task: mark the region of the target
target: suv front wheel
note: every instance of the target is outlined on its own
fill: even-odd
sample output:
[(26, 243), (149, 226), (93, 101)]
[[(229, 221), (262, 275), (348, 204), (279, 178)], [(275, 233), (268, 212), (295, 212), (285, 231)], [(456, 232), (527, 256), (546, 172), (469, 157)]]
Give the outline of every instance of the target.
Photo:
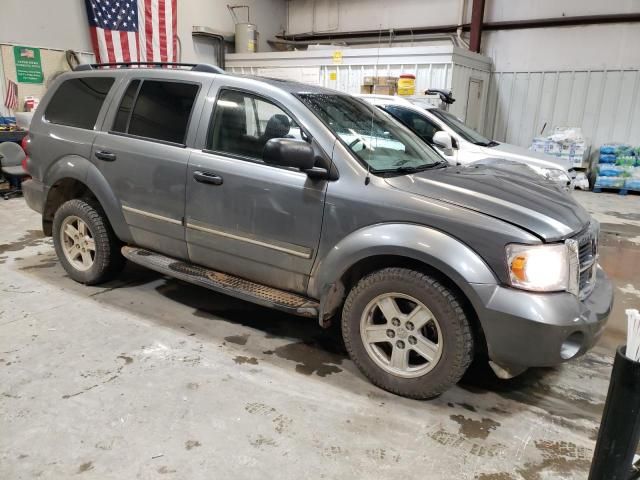
[(364, 374), (376, 385), (390, 392), (411, 398), (422, 399), (432, 398), (442, 393), (459, 381), (471, 362), (473, 354), (473, 339), (470, 324), (455, 294), (436, 279), (420, 272), (402, 268), (387, 268), (368, 275), (361, 279), (349, 293), (343, 309), (342, 332), (346, 347), (352, 359)]
[(73, 199), (62, 204), (55, 214), (53, 224), (53, 240), (56, 253), (62, 265), (71, 278), (78, 282), (89, 285), (99, 284), (113, 278), (124, 266), (125, 260), (120, 251), (121, 244), (115, 235), (104, 213), (98, 204), (93, 205), (79, 199)]

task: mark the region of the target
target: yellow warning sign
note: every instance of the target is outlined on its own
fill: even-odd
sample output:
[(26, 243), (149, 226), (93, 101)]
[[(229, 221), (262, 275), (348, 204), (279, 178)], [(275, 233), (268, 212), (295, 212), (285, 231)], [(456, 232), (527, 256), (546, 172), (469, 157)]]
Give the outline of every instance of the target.
[(334, 64), (342, 64), (343, 62), (343, 55), (341, 51), (334, 51), (332, 55), (332, 59)]
[(336, 81), (337, 79), (337, 73), (334, 71), (329, 73), (329, 80), (332, 81)]

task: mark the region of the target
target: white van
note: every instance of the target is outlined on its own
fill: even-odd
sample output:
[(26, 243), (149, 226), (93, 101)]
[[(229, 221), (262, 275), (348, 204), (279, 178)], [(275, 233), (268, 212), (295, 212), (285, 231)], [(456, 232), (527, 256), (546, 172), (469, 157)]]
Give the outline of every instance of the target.
[(450, 164), (464, 165), (474, 162), (492, 159), (501, 159), (525, 164), (539, 174), (556, 183), (565, 190), (572, 190), (575, 174), (568, 161), (531, 151), (522, 147), (490, 140), (466, 125), (454, 115), (431, 104), (427, 98), (411, 97), (405, 98), (396, 96), (359, 94), (363, 100), (379, 107), (404, 124), (423, 140), (438, 150)]

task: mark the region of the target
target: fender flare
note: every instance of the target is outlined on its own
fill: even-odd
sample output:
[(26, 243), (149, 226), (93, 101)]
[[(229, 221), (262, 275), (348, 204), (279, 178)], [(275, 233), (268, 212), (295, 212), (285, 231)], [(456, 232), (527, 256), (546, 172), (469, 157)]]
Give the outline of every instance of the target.
[(48, 187), (45, 204), (48, 202), (52, 186), (66, 178), (74, 179), (84, 184), (94, 195), (103, 209), (114, 231), (119, 239), (125, 242), (132, 242), (132, 235), (123, 214), (120, 202), (115, 195), (109, 184), (98, 168), (82, 156), (75, 155), (63, 156), (50, 166), (45, 176)]
[(337, 307), (329, 297), (344, 294), (340, 280), (351, 267), (362, 260), (372, 257), (390, 255), (408, 258), (421, 262), (443, 273), (464, 293), (476, 309), (483, 304), (470, 284), (497, 284), (498, 280), (492, 270), (476, 252), (459, 240), (438, 230), (420, 225), (404, 223), (386, 223), (368, 226), (351, 233), (332, 248), (317, 265), (309, 283), (309, 297), (320, 299), (321, 307), (320, 323)]

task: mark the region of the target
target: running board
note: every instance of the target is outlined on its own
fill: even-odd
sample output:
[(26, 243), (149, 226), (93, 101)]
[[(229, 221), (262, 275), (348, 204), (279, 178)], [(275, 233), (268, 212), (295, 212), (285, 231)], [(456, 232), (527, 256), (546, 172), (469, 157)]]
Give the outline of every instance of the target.
[(318, 317), (319, 303), (302, 296), (253, 282), (224, 273), (208, 269), (137, 247), (124, 246), (121, 253), (130, 261), (160, 273), (234, 297), (268, 307), (277, 309), (295, 315), (307, 317)]

